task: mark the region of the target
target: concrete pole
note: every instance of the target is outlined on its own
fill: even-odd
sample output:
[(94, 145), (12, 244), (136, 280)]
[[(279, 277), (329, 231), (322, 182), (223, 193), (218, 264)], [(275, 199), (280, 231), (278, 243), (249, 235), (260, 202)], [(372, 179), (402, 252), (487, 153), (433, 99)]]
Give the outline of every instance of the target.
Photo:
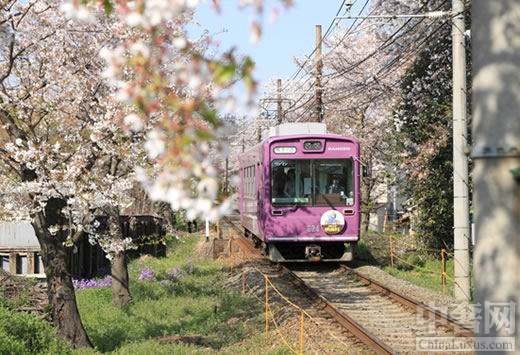
[(468, 160), (465, 152), (467, 148), (467, 120), (466, 97), (466, 61), (464, 27), (464, 0), (452, 0), (453, 21), (452, 28), (453, 81), (453, 167), (454, 173), (453, 177), (454, 197), (454, 274), (455, 278), (454, 295), (456, 299), (469, 301), (471, 297), (470, 287), (469, 244), (470, 237), (469, 218), (468, 175)]
[(315, 98), (316, 106), (315, 106), (317, 122), (322, 122), (323, 120), (322, 90), (322, 85), (321, 80), (323, 63), (322, 58), (322, 30), (321, 25), (316, 25), (315, 31), (316, 33), (316, 52), (315, 56), (316, 62), (316, 67), (315, 90)]
[[(475, 324), (478, 328), (478, 336), (499, 337), (512, 337), (516, 339), (516, 353), (520, 353), (520, 276), (520, 179), (518, 175), (520, 163), (520, 36), (518, 31), (520, 18), (520, 2), (516, 0), (473, 0), (472, 7), (473, 86), (473, 132), (474, 146), (472, 150), (474, 165), (473, 181), (474, 189), (476, 244), (474, 255), (474, 271), (476, 283), (475, 294), (475, 303), (480, 305), (482, 319)], [(504, 324), (485, 327), (493, 312)]]
[(281, 79), (277, 79), (277, 123), (280, 124), (282, 123), (283, 114), (282, 107), (282, 102), (281, 87), (281, 83), (282, 83)]

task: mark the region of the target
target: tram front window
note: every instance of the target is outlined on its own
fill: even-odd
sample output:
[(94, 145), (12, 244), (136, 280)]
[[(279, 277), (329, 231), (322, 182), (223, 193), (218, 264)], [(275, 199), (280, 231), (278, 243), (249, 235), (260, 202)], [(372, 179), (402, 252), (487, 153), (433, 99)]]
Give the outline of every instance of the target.
[(306, 206), (337, 205), (354, 205), (354, 176), (353, 163), (352, 159), (331, 159), (315, 160), (277, 159), (272, 161), (271, 166), (271, 200), (274, 205), (302, 205)]
[(271, 168), (271, 197), (273, 204), (284, 205), (292, 205), (296, 204), (303, 205), (310, 205), (312, 201), (309, 190), (311, 175), (310, 160), (295, 160), (279, 159), (272, 161)]
[(319, 190), (315, 197), (314, 205), (325, 205), (329, 204), (338, 205), (354, 205), (354, 168), (352, 159), (335, 159), (333, 160), (316, 160), (313, 165), (314, 169), (314, 174)]

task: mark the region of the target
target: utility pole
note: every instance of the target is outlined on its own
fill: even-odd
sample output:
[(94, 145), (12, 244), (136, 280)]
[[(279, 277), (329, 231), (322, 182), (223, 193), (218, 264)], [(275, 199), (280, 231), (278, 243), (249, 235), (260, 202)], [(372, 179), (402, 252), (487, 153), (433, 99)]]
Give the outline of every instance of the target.
[(322, 30), (321, 25), (316, 25), (315, 29), (316, 35), (316, 52), (315, 56), (316, 66), (315, 91), (315, 100), (316, 104), (315, 108), (316, 112), (316, 118), (318, 122), (322, 122), (323, 118), (322, 92), (322, 87), (321, 80), (323, 64), (322, 57)]
[(256, 125), (257, 135), (257, 141), (259, 144), (262, 140), (262, 116), (263, 115), (259, 114), (256, 119), (255, 121)]
[(277, 123), (280, 124), (282, 123), (283, 112), (282, 111), (282, 102), (281, 87), (281, 83), (282, 83), (281, 79), (277, 79)]
[(466, 96), (466, 69), (464, 5), (463, 0), (452, 0), (452, 45), (453, 67), (453, 97), (452, 101), (453, 111), (453, 182), (454, 194), (453, 198), (454, 210), (454, 276), (455, 280), (454, 295), (456, 299), (469, 301), (471, 297), (470, 287), (469, 244), (470, 237), (469, 218), (469, 188), (468, 159), (465, 153), (467, 149), (467, 119)]
[[(472, 0), (472, 47), (479, 49), (473, 53), (473, 118), (472, 124), (474, 145), (472, 149), (474, 193), (475, 239), (476, 243), (474, 255), (474, 273), (476, 282), (474, 303), (481, 306), (481, 319), (476, 336), (489, 338), (492, 342), (499, 337), (515, 341), (516, 349), (508, 349), (520, 353), (520, 213), (520, 50), (518, 33), (511, 33), (507, 31), (495, 31), (499, 28), (505, 29), (512, 24), (510, 15), (520, 15), (520, 3), (516, 0), (491, 1), (487, 0)], [(484, 322), (492, 317), (493, 310), (495, 323), (490, 325)]]
[(262, 138), (262, 134), (261, 129), (260, 119), (258, 117), (257, 122), (257, 141), (258, 143), (261, 142)]
[(225, 174), (224, 191), (226, 195), (227, 195), (229, 191), (229, 171), (228, 173), (229, 167), (229, 160), (228, 156), (226, 156), (225, 161)]

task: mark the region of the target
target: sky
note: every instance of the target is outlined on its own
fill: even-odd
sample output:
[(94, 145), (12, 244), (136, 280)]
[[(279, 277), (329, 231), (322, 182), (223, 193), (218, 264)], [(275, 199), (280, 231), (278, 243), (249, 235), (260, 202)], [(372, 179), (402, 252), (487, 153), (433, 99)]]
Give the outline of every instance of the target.
[[(279, 78), (283, 81), (290, 78), (299, 69), (294, 61), (294, 57), (302, 59), (311, 54), (315, 46), (315, 25), (321, 25), (323, 35), (330, 25), (343, 2), (342, 0), (295, 0), (293, 6), (287, 9), (277, 0), (265, 0), (265, 9), (262, 20), (262, 37), (258, 43), (252, 44), (250, 40), (250, 26), (254, 13), (252, 8), (239, 9), (239, 0), (221, 0), (221, 14), (216, 13), (211, 7), (211, 0), (202, 0), (194, 19), (211, 32), (220, 43), (220, 47), (223, 51), (236, 45), (239, 54), (249, 55), (256, 62), (255, 73), (255, 78), (260, 81), (260, 92), (264, 91), (261, 87), (270, 81)], [(271, 9), (274, 7), (278, 9), (278, 15), (276, 20), (272, 22)]]

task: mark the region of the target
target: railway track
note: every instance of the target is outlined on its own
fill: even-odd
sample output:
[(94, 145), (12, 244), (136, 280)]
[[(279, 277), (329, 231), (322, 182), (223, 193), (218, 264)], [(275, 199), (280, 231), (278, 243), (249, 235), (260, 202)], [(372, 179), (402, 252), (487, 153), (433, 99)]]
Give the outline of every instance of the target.
[[(327, 323), (340, 336), (345, 336), (350, 348), (347, 353), (352, 353), (409, 354), (417, 352), (417, 340), (422, 338), (439, 337), (454, 337), (467, 340), (468, 345), (472, 340), (473, 332), (469, 329), (443, 314), (364, 276), (345, 266), (310, 264), (286, 266), (278, 265), (274, 266), (277, 271), (267, 270), (280, 286), (288, 292), (287, 296), (294, 302), (315, 315), (323, 324)], [(241, 237), (233, 240), (241, 249), (259, 256), (259, 251), (253, 247), (251, 242)], [(226, 222), (234, 225), (230, 227), (240, 231), (233, 219)], [(269, 265), (268, 261), (262, 264)]]
[[(344, 266), (326, 273), (322, 270), (291, 270), (300, 280), (318, 295), (330, 303), (339, 313), (347, 315), (363, 328), (371, 337), (373, 342), (385, 345), (385, 349), (391, 349), (389, 353), (417, 353), (417, 341), (421, 339), (439, 337), (451, 337), (463, 339), (470, 347), (473, 335), (472, 331), (451, 318), (418, 302), (396, 292)], [(377, 352), (383, 353), (372, 347)]]

